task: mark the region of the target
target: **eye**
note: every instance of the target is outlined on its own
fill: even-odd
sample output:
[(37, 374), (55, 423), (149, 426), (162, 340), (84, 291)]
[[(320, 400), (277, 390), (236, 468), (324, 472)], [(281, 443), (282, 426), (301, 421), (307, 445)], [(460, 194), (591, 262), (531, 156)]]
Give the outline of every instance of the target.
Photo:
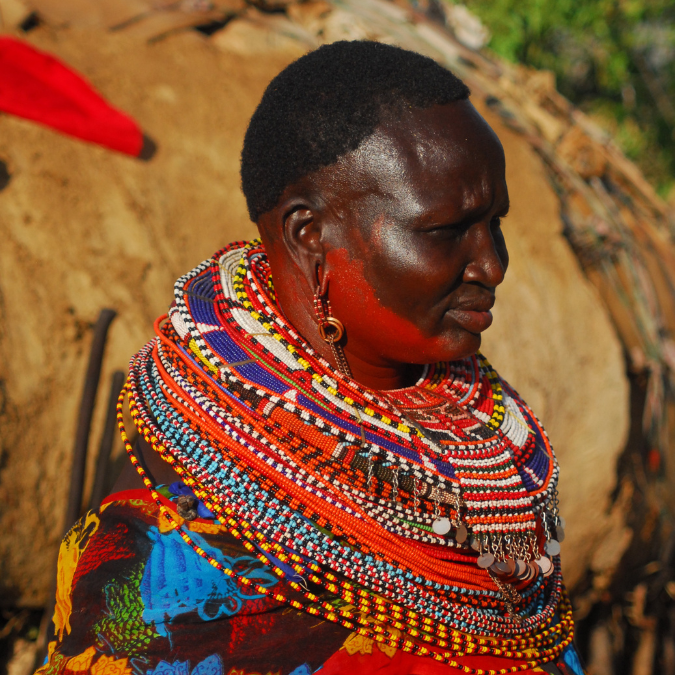
[(468, 221), (464, 221), (456, 223), (450, 223), (425, 230), (426, 233), (434, 236), (451, 237), (456, 237), (461, 235), (467, 231), (471, 226), (472, 223)]
[(497, 228), (501, 227), (503, 218), (505, 217), (501, 216), (497, 216), (492, 218), (491, 223), (490, 223), (492, 227)]

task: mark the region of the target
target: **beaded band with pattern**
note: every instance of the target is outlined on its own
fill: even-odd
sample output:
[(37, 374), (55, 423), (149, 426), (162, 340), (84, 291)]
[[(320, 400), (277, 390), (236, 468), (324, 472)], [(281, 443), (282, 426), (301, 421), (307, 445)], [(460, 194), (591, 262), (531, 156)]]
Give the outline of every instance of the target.
[[(487, 653), (529, 660), (523, 669), (554, 659), (572, 639), (573, 626), (557, 556), (545, 575), (533, 564), (514, 588), (499, 581), (491, 569), (481, 569), (479, 561), (537, 560), (559, 522), (556, 491), (558, 467), (546, 434), (531, 410), (480, 355), (455, 362), (429, 365), (416, 386), (392, 392), (373, 392), (335, 371), (287, 324), (276, 304), (271, 275), (261, 243), (236, 242), (177, 281), (169, 319), (156, 322), (157, 336), (133, 358), (123, 397), (128, 394), (131, 415), (140, 433), (198, 495), (223, 525), (253, 553), (284, 576), (276, 561), (295, 571), (287, 580), (295, 594), (289, 598), (241, 576), (234, 580), (283, 603), (340, 624), (386, 644), (452, 664), (466, 672), (480, 672), (455, 663), (458, 655)], [(188, 544), (226, 574), (231, 573), (201, 550), (163, 505), (136, 458), (123, 430), (121, 398), (118, 418), (130, 457), (162, 510)], [(321, 596), (308, 590), (307, 580), (325, 589)]]

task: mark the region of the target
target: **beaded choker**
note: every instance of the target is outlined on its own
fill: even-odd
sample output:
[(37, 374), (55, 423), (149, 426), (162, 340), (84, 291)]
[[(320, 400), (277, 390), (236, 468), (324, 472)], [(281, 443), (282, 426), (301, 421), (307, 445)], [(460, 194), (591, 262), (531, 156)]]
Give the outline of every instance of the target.
[[(467, 672), (477, 672), (454, 661), (463, 654), (484, 653), (527, 659), (527, 667), (554, 659), (571, 641), (573, 628), (557, 556), (562, 532), (556, 493), (558, 467), (545, 432), (531, 410), (480, 355), (456, 362), (428, 365), (415, 387), (377, 393), (334, 371), (284, 319), (276, 303), (269, 266), (261, 242), (235, 242), (176, 281), (173, 307), (156, 325), (157, 336), (133, 358), (125, 391), (136, 428), (235, 537), (288, 582), (294, 593), (287, 597), (242, 576), (235, 579), (282, 603), (338, 623), (378, 641), (451, 664)], [(165, 508), (134, 455), (123, 428), (121, 398), (118, 417), (130, 457), (168, 519), (200, 555), (209, 558)], [(320, 585), (322, 594), (310, 591), (307, 581)]]

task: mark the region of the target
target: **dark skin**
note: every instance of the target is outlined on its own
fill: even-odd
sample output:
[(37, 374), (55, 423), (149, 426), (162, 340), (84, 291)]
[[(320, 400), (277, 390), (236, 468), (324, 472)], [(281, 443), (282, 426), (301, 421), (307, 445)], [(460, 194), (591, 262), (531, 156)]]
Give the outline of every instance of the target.
[[(387, 119), (356, 150), (286, 189), (276, 207), (262, 216), (258, 224), (268, 254), (281, 311), (319, 354), (335, 367), (332, 351), (319, 335), (313, 301), (318, 286), (331, 303), (333, 315), (345, 325), (343, 346), (354, 379), (371, 389), (384, 390), (414, 385), (424, 364), (468, 357), (481, 346), (481, 334), (491, 323), (496, 287), (503, 282), (509, 257), (500, 225), (509, 208), (503, 149), (495, 133), (467, 100), (442, 106), (408, 111), (397, 119)], [(140, 438), (136, 445), (137, 456), (155, 484), (167, 484), (181, 478)], [(112, 492), (145, 487), (129, 462)], [(509, 573), (497, 574), (505, 582), (517, 581)]]
[(481, 332), (490, 326), (496, 288), (503, 280), (509, 259), (500, 225), (509, 208), (503, 149), (496, 135), (467, 100), (404, 113), (403, 119), (387, 120), (353, 152), (286, 189), (277, 207), (260, 218), (259, 226), (270, 261), (279, 302), (286, 317), (324, 358), (334, 365), (330, 347), (320, 338), (312, 301), (318, 284), (330, 301), (333, 313), (345, 326), (344, 350), (355, 380), (371, 389), (384, 390), (408, 386), (416, 380), (423, 364), (462, 358), (475, 353), (481, 343)]
[[(335, 366), (330, 348), (318, 332), (313, 300), (318, 284), (331, 303), (333, 315), (345, 325), (344, 349), (354, 379), (371, 389), (386, 390), (413, 385), (425, 364), (468, 357), (480, 347), (482, 333), (491, 323), (496, 287), (503, 281), (509, 259), (500, 225), (509, 208), (503, 149), (495, 133), (467, 100), (442, 106), (409, 110), (396, 119), (386, 119), (355, 151), (287, 188), (276, 207), (262, 216), (258, 224), (269, 258), (279, 303), (287, 319), (325, 359)], [(138, 454), (155, 483), (169, 483), (180, 478), (141, 439)], [(112, 491), (143, 488), (143, 483), (129, 463)]]

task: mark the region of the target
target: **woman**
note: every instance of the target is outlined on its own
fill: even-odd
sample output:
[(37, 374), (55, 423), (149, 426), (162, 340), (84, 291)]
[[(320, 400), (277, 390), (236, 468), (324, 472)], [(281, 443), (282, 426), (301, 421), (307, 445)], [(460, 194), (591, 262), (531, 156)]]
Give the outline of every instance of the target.
[(131, 462), (110, 497), (72, 529), (61, 548), (54, 642), (44, 672), (81, 671), (127, 673), (374, 673), (406, 674), (506, 672), (583, 673), (572, 644), (573, 625), (558, 562), (563, 525), (557, 507), (557, 465), (546, 434), (530, 409), (477, 351), (509, 259), (500, 224), (509, 207), (501, 142), (468, 100), (468, 88), (453, 75), (425, 57), (379, 43), (345, 42), (323, 47), (292, 64), (271, 83), (251, 121), (242, 152), (242, 187), (263, 241), (233, 243), (177, 281), (170, 313), (157, 322), (157, 337), (133, 359), (125, 392), (140, 441), (133, 448), (118, 416)]

